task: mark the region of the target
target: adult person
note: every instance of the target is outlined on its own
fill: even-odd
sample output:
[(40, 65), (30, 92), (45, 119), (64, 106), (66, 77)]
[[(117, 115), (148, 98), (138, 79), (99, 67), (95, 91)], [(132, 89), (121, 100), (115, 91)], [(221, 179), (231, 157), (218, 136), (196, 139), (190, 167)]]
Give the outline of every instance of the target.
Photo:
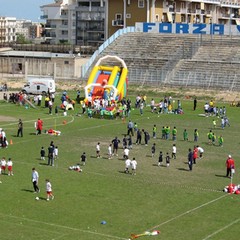
[(22, 138), (23, 136), (23, 123), (21, 119), (19, 119), (18, 126), (17, 137), (21, 136)]
[(132, 134), (130, 135), (134, 136), (134, 130), (133, 132), (134, 128), (134, 122), (133, 124), (132, 120), (129, 120), (127, 128), (128, 128), (127, 136), (128, 135)]
[(136, 144), (141, 144), (142, 137), (142, 133), (140, 129), (137, 130), (137, 135)]
[(234, 169), (235, 171), (235, 164), (234, 160), (231, 155), (229, 155), (227, 160), (226, 161), (226, 169), (227, 167), (226, 177), (230, 177), (231, 179), (232, 175)]
[(118, 137), (116, 137), (112, 140), (113, 148), (113, 153), (115, 156), (115, 153), (117, 157), (118, 155), (118, 151), (120, 140), (119, 141)]
[(50, 144), (48, 148), (48, 165), (54, 166), (54, 145), (52, 145)]
[(37, 98), (38, 100), (38, 104), (36, 105), (41, 106), (42, 99), (42, 95), (40, 93)]
[(42, 131), (43, 123), (43, 121), (39, 118), (38, 117), (36, 129), (37, 129), (37, 135), (40, 135)]
[(32, 180), (34, 191), (35, 193), (39, 193), (40, 191), (39, 186), (38, 188), (39, 175), (35, 168), (32, 168)]
[(194, 100), (194, 104), (193, 109), (195, 111), (197, 107), (197, 98), (195, 96)]
[(192, 148), (189, 148), (188, 157), (188, 161), (189, 171), (192, 171), (193, 159), (193, 153), (191, 149)]

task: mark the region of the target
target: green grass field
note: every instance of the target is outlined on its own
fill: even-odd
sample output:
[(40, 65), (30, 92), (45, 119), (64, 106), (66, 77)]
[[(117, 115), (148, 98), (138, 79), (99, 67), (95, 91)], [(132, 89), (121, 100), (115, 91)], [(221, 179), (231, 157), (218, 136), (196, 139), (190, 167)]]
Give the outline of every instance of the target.
[[(12, 121), (0, 122), (0, 127), (5, 129), (8, 141), (12, 140), (12, 144), (6, 149), (0, 149), (1, 157), (12, 157), (14, 176), (1, 175), (0, 220), (0, 227), (1, 240), (16, 239), (33, 240), (48, 239), (57, 240), (80, 239), (86, 240), (129, 239), (132, 233), (139, 234), (147, 231), (160, 230), (162, 234), (155, 236), (145, 236), (141, 239), (194, 240), (212, 240), (239, 239), (239, 231), (240, 217), (239, 213), (240, 195), (230, 195), (223, 192), (223, 188), (230, 183), (230, 179), (225, 177), (226, 171), (225, 162), (229, 153), (235, 158), (236, 172), (232, 181), (236, 184), (240, 183), (240, 178), (238, 173), (239, 165), (239, 145), (240, 141), (239, 122), (239, 108), (231, 107), (226, 103), (228, 116), (232, 125), (222, 130), (218, 119), (217, 128), (212, 131), (218, 136), (222, 134), (224, 138), (224, 147), (208, 145), (207, 134), (212, 127), (212, 118), (201, 117), (197, 114), (203, 113), (203, 102), (199, 102), (197, 111), (192, 110), (193, 104), (192, 100), (182, 101), (182, 105), (185, 113), (181, 115), (169, 114), (163, 115), (152, 114), (149, 107), (145, 108), (143, 117), (136, 108), (131, 113), (131, 119), (138, 123), (138, 127), (146, 129), (152, 134), (153, 124), (158, 125), (157, 139), (151, 138), (148, 146), (135, 144), (130, 152), (130, 158), (135, 157), (138, 163), (136, 176), (124, 173), (125, 165), (120, 148), (119, 156), (109, 160), (107, 156), (107, 147), (114, 137), (118, 136), (122, 141), (123, 136), (127, 131), (127, 122), (121, 120), (89, 119), (85, 116), (77, 117), (76, 113), (80, 111), (79, 105), (65, 117), (61, 114), (49, 116), (46, 108), (30, 109), (4, 102), (0, 103), (1, 116), (13, 117)], [(177, 148), (177, 160), (171, 160), (170, 168), (157, 166), (159, 151), (171, 153), (173, 140), (161, 140), (161, 127), (167, 125), (177, 128), (178, 132), (176, 144)], [(193, 132), (196, 127), (199, 131), (199, 140), (198, 144), (204, 148), (204, 158), (196, 162), (192, 172), (188, 172), (187, 157), (189, 147), (194, 148)], [(46, 165), (47, 160), (40, 161), (40, 150), (43, 145), (47, 151), (51, 140), (59, 147), (59, 158), (53, 167)], [(54, 128), (61, 131), (61, 136), (52, 136), (45, 134), (35, 136), (34, 122), (40, 117), (44, 123), (44, 129)], [(31, 172), (32, 167), (36, 168), (40, 176), (39, 185), (42, 191), (34, 195), (31, 180)], [(80, 162), (80, 156), (85, 151), (87, 155), (87, 161), (81, 173), (68, 170), (69, 166), (75, 165)], [(45, 185), (46, 177), (51, 180), (55, 197), (53, 201), (46, 202)], [(16, 138), (18, 117), (22, 119), (24, 124), (24, 138)], [(102, 158), (96, 159), (95, 147), (97, 142), (101, 142), (101, 152)], [(188, 142), (183, 141), (183, 131), (186, 127), (190, 138)], [(156, 156), (151, 158), (151, 145), (156, 142)], [(215, 103), (220, 107), (225, 103)], [(34, 200), (38, 194), (40, 200)], [(100, 223), (106, 220), (106, 224)], [(64, 119), (67, 123), (63, 124)]]

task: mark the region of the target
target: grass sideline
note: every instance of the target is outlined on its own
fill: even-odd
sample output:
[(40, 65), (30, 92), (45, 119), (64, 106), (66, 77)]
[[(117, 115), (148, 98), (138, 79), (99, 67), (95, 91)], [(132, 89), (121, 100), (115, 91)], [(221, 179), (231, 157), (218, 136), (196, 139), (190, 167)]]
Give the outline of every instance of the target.
[[(152, 134), (152, 126), (156, 123), (158, 129), (156, 141), (151, 138), (148, 146), (140, 145), (134, 145), (129, 157), (136, 157), (138, 164), (136, 176), (123, 173), (125, 165), (119, 153), (119, 158), (107, 159), (107, 148), (112, 139), (117, 136), (122, 140), (127, 128), (127, 123), (120, 120), (89, 119), (85, 116), (77, 117), (76, 114), (79, 110), (79, 105), (65, 117), (61, 115), (55, 115), (49, 116), (46, 108), (30, 109), (3, 102), (0, 103), (1, 115), (15, 118), (16, 121), (0, 122), (0, 127), (4, 128), (7, 134), (8, 140), (12, 139), (13, 144), (6, 149), (0, 149), (2, 156), (13, 158), (14, 176), (1, 175), (1, 196), (0, 200), (1, 232), (1, 239), (58, 239), (62, 240), (73, 239), (94, 240), (111, 239), (129, 239), (131, 233), (141, 233), (147, 230), (160, 230), (161, 234), (157, 236), (147, 236), (143, 239), (190, 239), (203, 240), (207, 239), (216, 240), (229, 238), (237, 240), (239, 233), (238, 227), (240, 219), (238, 212), (240, 201), (239, 195), (229, 195), (222, 192), (224, 186), (229, 184), (230, 180), (224, 177), (226, 172), (225, 163), (228, 154), (232, 155), (235, 160), (237, 169), (233, 182), (240, 183), (238, 171), (239, 167), (239, 108), (233, 108), (226, 104), (231, 126), (223, 130), (220, 127), (220, 119), (217, 123), (217, 129), (213, 130), (218, 137), (221, 133), (224, 137), (224, 147), (210, 146), (207, 142), (207, 133), (212, 127), (212, 117), (207, 118), (197, 115), (203, 112), (203, 102), (199, 102), (197, 111), (192, 110), (193, 104), (191, 100), (181, 102), (185, 113), (181, 115), (168, 114), (159, 116), (151, 113), (149, 107), (145, 109), (142, 118), (137, 109), (131, 112), (131, 119), (138, 123), (138, 127), (146, 129)], [(161, 128), (166, 125), (176, 126), (178, 131), (177, 142), (177, 160), (172, 160), (169, 168), (156, 166), (160, 149), (164, 154), (171, 151), (173, 142), (160, 139), (161, 135)], [(193, 146), (193, 131), (196, 127), (199, 131), (199, 143), (205, 151), (203, 160), (198, 160), (192, 172), (186, 171), (188, 167), (186, 163), (188, 148)], [(47, 149), (52, 139), (59, 149), (59, 158), (57, 166), (50, 167), (40, 160), (40, 149), (43, 145)], [(39, 116), (44, 122), (44, 129), (56, 128), (62, 132), (61, 136), (35, 135), (34, 123)], [(31, 167), (36, 167), (40, 175), (39, 185), (41, 189), (39, 202), (35, 200), (36, 195), (32, 192)], [(80, 156), (84, 150), (87, 154), (87, 162), (82, 173), (69, 171), (68, 167), (80, 162)], [(45, 201), (45, 178), (51, 178), (55, 199), (49, 202)], [(15, 137), (17, 130), (17, 121), (20, 117), (24, 123), (24, 138)], [(99, 140), (101, 144), (101, 152), (103, 157), (98, 160), (95, 156), (95, 146)], [(188, 130), (190, 141), (184, 143), (182, 135), (184, 128)], [(156, 156), (151, 158), (151, 144), (156, 143)], [(215, 103), (220, 107), (226, 103)], [(100, 223), (106, 221), (105, 225)]]

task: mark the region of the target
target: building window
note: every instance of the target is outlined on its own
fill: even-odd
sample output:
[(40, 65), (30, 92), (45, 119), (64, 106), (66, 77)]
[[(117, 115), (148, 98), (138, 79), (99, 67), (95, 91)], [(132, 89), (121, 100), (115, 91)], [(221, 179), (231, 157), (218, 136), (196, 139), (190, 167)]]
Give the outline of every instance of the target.
[(138, 0), (138, 8), (144, 8), (144, 0)]
[(122, 20), (122, 14), (118, 13), (116, 14), (115, 15), (115, 20)]
[(64, 64), (69, 64), (69, 61), (64, 61)]

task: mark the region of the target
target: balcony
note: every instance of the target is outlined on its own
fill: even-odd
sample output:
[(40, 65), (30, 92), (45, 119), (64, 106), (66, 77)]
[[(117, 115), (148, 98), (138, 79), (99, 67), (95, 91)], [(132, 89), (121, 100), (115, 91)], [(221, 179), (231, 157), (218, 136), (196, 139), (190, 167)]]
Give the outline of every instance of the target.
[(47, 19), (48, 17), (48, 15), (42, 15), (41, 14), (40, 19)]
[(124, 21), (122, 20), (112, 20), (112, 26), (124, 26)]
[(56, 25), (54, 25), (46, 24), (45, 27), (45, 29), (56, 29)]

